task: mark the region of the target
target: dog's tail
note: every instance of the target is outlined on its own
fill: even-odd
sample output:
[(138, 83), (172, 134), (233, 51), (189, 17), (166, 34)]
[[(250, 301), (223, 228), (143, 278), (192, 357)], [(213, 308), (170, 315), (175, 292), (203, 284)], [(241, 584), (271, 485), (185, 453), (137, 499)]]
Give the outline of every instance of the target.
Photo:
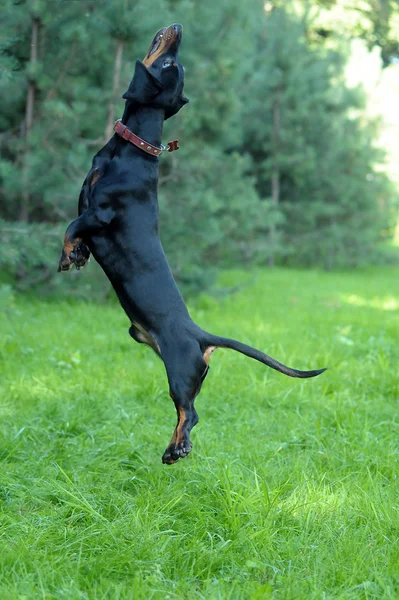
[(264, 353), (252, 347), (238, 341), (232, 339), (216, 336), (210, 333), (204, 332), (205, 351), (204, 356), (208, 363), (210, 353), (217, 348), (227, 348), (235, 350), (268, 366), (275, 370), (280, 372), (288, 376), (298, 378), (309, 378), (317, 376), (327, 370), (325, 368), (316, 370), (304, 371), (291, 368), (281, 363)]

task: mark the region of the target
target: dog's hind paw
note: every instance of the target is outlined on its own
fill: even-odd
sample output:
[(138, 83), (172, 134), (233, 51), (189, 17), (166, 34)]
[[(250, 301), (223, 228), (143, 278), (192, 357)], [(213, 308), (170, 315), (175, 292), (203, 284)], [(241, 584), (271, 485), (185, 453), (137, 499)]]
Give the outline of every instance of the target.
[(179, 460), (180, 458), (184, 458), (191, 452), (192, 448), (192, 443), (190, 442), (185, 445), (184, 442), (181, 442), (177, 444), (171, 444), (165, 451), (162, 457), (163, 464), (173, 464)]

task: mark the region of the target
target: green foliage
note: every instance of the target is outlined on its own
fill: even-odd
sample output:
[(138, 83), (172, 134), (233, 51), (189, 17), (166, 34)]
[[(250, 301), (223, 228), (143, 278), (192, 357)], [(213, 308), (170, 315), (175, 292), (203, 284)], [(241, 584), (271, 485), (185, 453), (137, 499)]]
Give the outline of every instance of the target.
[[(248, 600), (274, 598), (365, 600), (396, 600), (399, 595), (397, 542), (398, 530), (398, 471), (397, 370), (399, 284), (396, 269), (332, 274), (275, 269), (267, 273), (254, 272), (252, 284), (217, 304), (204, 298), (189, 308), (195, 318), (213, 332), (238, 337), (299, 368), (330, 367), (321, 377), (308, 381), (288, 379), (234, 352), (219, 350), (212, 355), (211, 370), (196, 404), (201, 420), (193, 431), (193, 454), (172, 467), (162, 466), (160, 458), (176, 423), (163, 366), (150, 349), (134, 343), (127, 334), (128, 322), (119, 307), (73, 302), (39, 302), (37, 298), (12, 296), (9, 289), (0, 294), (0, 410), (0, 525), (0, 596), (8, 600), (27, 598), (66, 599), (172, 599)], [(222, 284), (236, 285), (248, 277), (245, 273), (224, 273)]]
[[(154, 31), (172, 21), (184, 23), (185, 32), (181, 56), (186, 68), (186, 92), (192, 102), (165, 126), (165, 139), (180, 138), (182, 152), (161, 158), (160, 205), (162, 239), (173, 269), (180, 281), (198, 289), (209, 285), (220, 266), (288, 261), (304, 265), (320, 264), (327, 268), (373, 260), (378, 241), (393, 234), (396, 197), (379, 165), (385, 158), (374, 150), (375, 126), (365, 118), (361, 93), (347, 90), (342, 76), (346, 57), (342, 43), (332, 51), (330, 41), (313, 35), (319, 24), (308, 10), (298, 16), (293, 3), (275, 3), (253, 2), (250, 8), (238, 0), (225, 0), (217, 3), (182, 0), (157, 2), (156, 11), (148, 10), (148, 2), (121, 0), (72, 2), (3, 0), (4, 10), (0, 30), (0, 63), (3, 75), (0, 79), (0, 213), (6, 230), (22, 219), (26, 240), (39, 234), (38, 222), (61, 231), (76, 214), (79, 189), (95, 153), (104, 142), (107, 119), (120, 116), (123, 108), (122, 94), (131, 78), (135, 59), (144, 56)], [(35, 264), (56, 265), (59, 250), (50, 238), (36, 237), (36, 247), (46, 244), (46, 252), (33, 258), (33, 246), (22, 237), (13, 249), (13, 262), (2, 259), (2, 267), (10, 274), (23, 270), (28, 255)], [(122, 49), (122, 65), (116, 101), (112, 90), (116, 57)], [(25, 117), (29, 88), (34, 97), (32, 127), (27, 133)], [(38, 25), (36, 59), (30, 58), (33, 23)], [(322, 4), (329, 15), (336, 7), (334, 2)], [(276, 103), (281, 114), (277, 134), (275, 124)], [(8, 234), (0, 234), (8, 248), (11, 242)]]
[[(310, 48), (306, 41), (307, 21), (299, 22), (280, 10), (274, 10), (268, 19), (267, 36), (259, 41), (260, 50), (256, 58), (254, 73), (249, 79), (247, 90), (248, 98), (245, 109), (245, 128), (248, 136), (247, 147), (253, 147), (253, 171), (260, 196), (267, 198), (271, 193), (270, 185), (273, 169), (277, 171), (280, 191), (276, 211), (281, 214), (274, 251), (287, 261), (305, 265), (318, 264), (330, 268), (373, 261), (376, 247), (382, 231), (394, 225), (397, 206), (394, 189), (384, 174), (377, 171), (375, 167), (383, 161), (383, 155), (372, 146), (376, 125), (359, 118), (359, 114), (364, 108), (364, 98), (360, 90), (347, 90), (343, 77), (344, 59), (339, 52), (322, 48)], [(279, 116), (276, 129), (276, 119), (274, 111), (277, 106)]]
[(8, 222), (0, 220), (0, 287), (2, 282), (9, 286), (17, 292), (32, 289), (45, 295), (52, 294), (61, 297), (67, 289), (67, 294), (82, 298), (90, 296), (100, 303), (110, 295), (110, 287), (103, 273), (94, 260), (90, 262), (90, 266), (83, 271), (72, 270), (66, 278), (57, 273), (57, 259), (60, 254), (60, 241), (64, 236), (63, 226), (46, 223), (34, 223)]
[(300, 3), (308, 10), (310, 5), (330, 9), (329, 12), (321, 10), (314, 30), (321, 37), (330, 39), (342, 36), (363, 39), (369, 48), (377, 47), (380, 49), (383, 66), (387, 67), (394, 60), (399, 58), (399, 44), (398, 40), (399, 28), (399, 0), (340, 0), (340, 2), (327, 0), (328, 4), (317, 0), (306, 0)]

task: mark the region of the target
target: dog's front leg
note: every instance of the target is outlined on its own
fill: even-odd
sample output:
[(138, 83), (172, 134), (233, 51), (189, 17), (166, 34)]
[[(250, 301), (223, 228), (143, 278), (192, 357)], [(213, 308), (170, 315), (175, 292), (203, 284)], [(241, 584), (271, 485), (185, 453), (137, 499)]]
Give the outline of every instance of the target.
[(89, 208), (69, 225), (66, 231), (64, 239), (64, 244), (58, 268), (58, 271), (66, 271), (71, 269), (74, 263), (78, 269), (85, 265), (88, 261), (90, 253), (84, 241), (85, 236), (95, 233), (103, 229), (110, 224), (114, 216), (114, 212), (110, 207), (105, 209), (93, 208)]

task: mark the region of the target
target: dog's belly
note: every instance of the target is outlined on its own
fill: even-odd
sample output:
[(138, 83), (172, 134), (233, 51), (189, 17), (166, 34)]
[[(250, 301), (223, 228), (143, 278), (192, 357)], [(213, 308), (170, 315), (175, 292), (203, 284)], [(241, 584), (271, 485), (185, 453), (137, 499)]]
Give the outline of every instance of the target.
[(173, 315), (187, 316), (188, 312), (183, 300), (174, 280), (159, 240), (155, 240), (151, 245), (138, 247), (126, 246), (122, 248), (113, 240), (100, 237), (97, 239), (93, 236), (89, 246), (96, 260), (101, 266), (112, 285), (125, 312), (132, 323), (137, 324), (152, 338), (156, 340), (158, 336)]

